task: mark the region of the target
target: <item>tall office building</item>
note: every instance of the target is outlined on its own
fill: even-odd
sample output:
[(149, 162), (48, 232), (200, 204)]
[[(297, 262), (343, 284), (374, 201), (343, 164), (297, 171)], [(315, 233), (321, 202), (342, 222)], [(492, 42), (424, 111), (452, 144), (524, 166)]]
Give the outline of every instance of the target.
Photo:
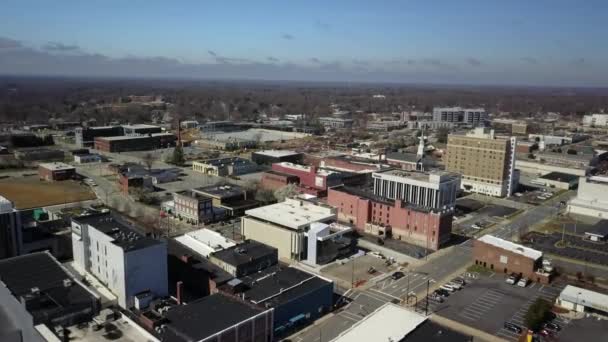
[(0, 196), (0, 259), (11, 257), (19, 254), (18, 245), (19, 247), (18, 241), (20, 241), (21, 227), (20, 216), (19, 212), (15, 208), (12, 202), (4, 197)]
[(437, 210), (443, 212), (451, 212), (454, 207), (457, 193), (460, 186), (460, 177), (455, 174), (444, 172), (426, 172), (395, 170), (373, 173), (374, 191), (375, 195), (394, 200), (400, 200), (412, 205)]
[(492, 129), (479, 127), (465, 135), (456, 135), (452, 134), (448, 136), (446, 163), (446, 169), (451, 172), (456, 172), (462, 175), (461, 185), (464, 190), (499, 197), (510, 196), (519, 182), (518, 172), (514, 169), (515, 163), (515, 157), (516, 137), (511, 137), (507, 139), (496, 138)]

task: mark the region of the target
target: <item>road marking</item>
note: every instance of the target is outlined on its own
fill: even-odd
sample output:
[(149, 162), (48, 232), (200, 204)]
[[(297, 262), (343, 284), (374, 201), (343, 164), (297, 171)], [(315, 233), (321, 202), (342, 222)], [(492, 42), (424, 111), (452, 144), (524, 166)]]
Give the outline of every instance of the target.
[[(401, 301), (401, 298), (394, 296), (390, 294), (373, 289), (369, 289), (369, 290), (379, 294), (382, 295), (387, 296), (394, 299)], [(387, 302), (387, 300), (378, 299), (378, 298), (371, 296), (371, 294), (367, 292), (366, 293), (362, 293), (371, 298), (373, 298), (379, 301), (383, 302)], [(380, 296), (379, 298), (381, 298)]]
[(489, 277), (490, 278), (494, 277), (496, 273), (492, 273)]

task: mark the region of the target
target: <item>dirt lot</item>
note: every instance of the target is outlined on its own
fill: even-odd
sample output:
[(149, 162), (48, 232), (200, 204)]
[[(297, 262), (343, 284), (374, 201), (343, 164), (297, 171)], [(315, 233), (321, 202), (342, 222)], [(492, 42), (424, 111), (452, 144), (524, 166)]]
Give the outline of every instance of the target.
[[(390, 272), (398, 266), (394, 265), (389, 267), (385, 265), (385, 260), (369, 255), (365, 255), (363, 256), (348, 260), (346, 264), (334, 263), (327, 266), (321, 270), (322, 273), (334, 279), (340, 279), (343, 283), (351, 285), (351, 281), (354, 281), (356, 286), (363, 284), (370, 279)], [(371, 273), (367, 273), (371, 266), (375, 270)]]
[(11, 177), (0, 180), (0, 195), (14, 202), (17, 209), (24, 209), (41, 207), (62, 204), (96, 199), (95, 195), (88, 186), (82, 185), (79, 182), (73, 181), (50, 182), (40, 181), (37, 176), (30, 176), (26, 177)]

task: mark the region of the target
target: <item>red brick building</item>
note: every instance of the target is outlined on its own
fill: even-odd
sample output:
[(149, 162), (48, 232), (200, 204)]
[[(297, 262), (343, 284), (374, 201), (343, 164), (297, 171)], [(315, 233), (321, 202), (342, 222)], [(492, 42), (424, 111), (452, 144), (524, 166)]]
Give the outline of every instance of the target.
[(59, 162), (55, 162), (51, 163), (43, 163), (39, 164), (38, 171), (39, 177), (41, 180), (52, 181), (59, 181), (63, 180), (72, 179), (76, 174), (75, 168), (71, 165)]
[(280, 172), (271, 170), (263, 173), (261, 180), (261, 184), (262, 188), (270, 190), (275, 190), (283, 187), (289, 184), (299, 184), (299, 177), (285, 173)]
[(327, 203), (338, 208), (338, 220), (344, 222), (352, 224), (358, 231), (376, 235), (390, 235), (394, 239), (402, 240), (420, 246), (434, 250), (438, 249), (450, 239), (452, 226), (452, 213), (443, 214), (429, 209), (410, 205), (399, 200), (395, 201), (383, 198), (355, 189), (342, 186), (328, 189)]
[(516, 273), (533, 281), (545, 284), (549, 282), (550, 278), (548, 273), (544, 272), (537, 272), (542, 266), (543, 252), (490, 235), (485, 235), (474, 241), (473, 256), (476, 265), (480, 265), (496, 272), (505, 274)]

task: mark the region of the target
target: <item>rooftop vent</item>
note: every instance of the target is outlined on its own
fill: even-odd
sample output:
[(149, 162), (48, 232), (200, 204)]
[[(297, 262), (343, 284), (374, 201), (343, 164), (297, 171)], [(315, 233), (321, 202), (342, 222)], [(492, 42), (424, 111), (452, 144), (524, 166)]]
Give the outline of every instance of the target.
[(39, 295), (40, 293), (40, 289), (37, 287), (33, 287), (30, 289), (30, 293), (34, 295)]
[(73, 281), (71, 279), (67, 278), (63, 280), (63, 286), (67, 288), (72, 286), (73, 285)]

